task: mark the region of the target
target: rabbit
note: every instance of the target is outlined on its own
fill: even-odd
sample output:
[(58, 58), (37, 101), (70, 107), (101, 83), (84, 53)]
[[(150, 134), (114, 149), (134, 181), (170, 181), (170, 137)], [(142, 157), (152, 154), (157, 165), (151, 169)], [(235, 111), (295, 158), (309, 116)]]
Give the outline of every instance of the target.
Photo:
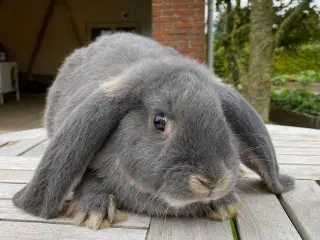
[(115, 221), (117, 208), (152, 216), (193, 216), (206, 217), (216, 220), (225, 220), (236, 216), (239, 203), (235, 188), (239, 175), (240, 163), (245, 165), (260, 175), (261, 179), (272, 193), (281, 194), (294, 189), (294, 179), (288, 175), (280, 174), (275, 151), (265, 124), (250, 104), (234, 89), (212, 73), (205, 64), (183, 55), (173, 48), (160, 44), (156, 40), (133, 33), (115, 33), (102, 35), (86, 46), (74, 50), (65, 60), (59, 69), (55, 80), (48, 90), (44, 119), (49, 140), (49, 144), (30, 182), (13, 196), (14, 205), (28, 213), (46, 219), (59, 217), (70, 191), (75, 194), (67, 211), (73, 215), (77, 223), (84, 223), (88, 228), (99, 229), (106, 218), (111, 224)]

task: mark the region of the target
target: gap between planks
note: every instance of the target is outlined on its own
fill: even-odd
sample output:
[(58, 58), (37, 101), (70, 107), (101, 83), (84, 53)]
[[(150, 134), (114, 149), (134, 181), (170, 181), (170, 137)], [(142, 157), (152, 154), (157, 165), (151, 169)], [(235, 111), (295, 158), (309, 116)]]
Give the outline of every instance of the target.
[(145, 240), (147, 230), (136, 229), (116, 228), (103, 229), (98, 231), (94, 231), (89, 229), (84, 228), (80, 231), (78, 226), (66, 225), (59, 225), (43, 223), (19, 222), (1, 222), (0, 227), (1, 238), (8, 240), (14, 240), (18, 239), (25, 240), (34, 239), (32, 240), (53, 239), (83, 240), (90, 239), (104, 239), (108, 240), (119, 239)]
[(45, 138), (39, 138), (35, 139), (31, 139), (18, 141), (13, 142), (9, 142), (0, 148), (0, 155), (5, 156), (17, 156), (21, 155), (30, 150), (36, 146), (40, 144), (44, 141), (45, 141)]
[[(51, 219), (45, 219), (31, 215), (14, 206), (11, 199), (2, 199), (0, 202), (0, 220), (5, 221), (11, 221), (28, 222), (41, 223), (60, 224), (75, 225), (75, 221), (73, 219), (62, 214), (59, 217)], [(111, 228), (118, 228), (139, 229), (148, 229), (150, 222), (150, 217), (148, 216), (125, 212), (128, 218), (122, 221), (115, 223)], [(85, 227), (81, 227), (80, 229)]]
[(236, 186), (239, 192), (240, 199), (242, 203), (242, 207), (236, 219), (237, 228), (241, 240), (253, 239), (257, 240), (272, 239), (282, 240), (288, 239), (297, 240), (301, 238), (295, 227), (281, 205), (277, 197), (266, 189), (260, 180), (245, 179), (247, 180), (241, 180)]
[(147, 240), (167, 240), (171, 239), (188, 240), (207, 240), (212, 239), (212, 236), (219, 236), (219, 240), (233, 240), (233, 237), (229, 221), (220, 222), (207, 219), (193, 218), (161, 218), (153, 217), (151, 220), (150, 227), (147, 234)]
[(279, 196), (279, 200), (293, 223), (296, 227), (301, 236), (305, 239), (310, 240), (314, 240), (319, 239), (320, 235), (320, 222), (319, 218), (320, 214), (320, 187), (315, 181), (309, 180), (303, 180), (301, 181), (296, 181), (296, 187), (291, 191), (286, 193)]

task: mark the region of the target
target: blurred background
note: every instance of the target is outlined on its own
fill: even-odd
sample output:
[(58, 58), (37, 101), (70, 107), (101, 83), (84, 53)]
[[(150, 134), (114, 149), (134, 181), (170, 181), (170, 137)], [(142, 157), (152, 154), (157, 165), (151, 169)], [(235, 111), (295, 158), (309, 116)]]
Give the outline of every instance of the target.
[(101, 34), (107, 32), (130, 31), (156, 40), (161, 43), (175, 48), (183, 54), (194, 58), (210, 67), (215, 74), (234, 87), (251, 103), (266, 123), (271, 123), (320, 129), (320, 0), (217, 0), (213, 1), (203, 0), (89, 0), (0, 0), (0, 134), (3, 133), (42, 127), (42, 120), (47, 89), (53, 82), (58, 69), (65, 57), (75, 49), (88, 44)]

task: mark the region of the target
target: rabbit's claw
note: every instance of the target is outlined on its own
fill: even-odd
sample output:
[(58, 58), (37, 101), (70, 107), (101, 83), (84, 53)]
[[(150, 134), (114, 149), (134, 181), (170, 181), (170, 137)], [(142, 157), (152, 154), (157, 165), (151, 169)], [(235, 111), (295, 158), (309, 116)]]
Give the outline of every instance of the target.
[(236, 217), (238, 213), (238, 211), (241, 206), (240, 202), (235, 194), (232, 194), (227, 196), (216, 202), (210, 203), (211, 210), (207, 213), (206, 217), (214, 220), (223, 221), (232, 219)]
[(76, 198), (71, 201), (66, 211), (67, 216), (72, 216), (77, 225), (86, 227), (93, 230), (97, 230), (103, 228), (110, 227), (116, 218), (116, 201), (113, 195), (106, 196), (92, 196), (92, 198), (88, 198), (87, 196), (83, 198)]
[(207, 214), (207, 217), (214, 220), (223, 221), (227, 220), (232, 219), (237, 216), (238, 208), (239, 207), (238, 204), (234, 204), (224, 205), (224, 204), (214, 208), (211, 212)]

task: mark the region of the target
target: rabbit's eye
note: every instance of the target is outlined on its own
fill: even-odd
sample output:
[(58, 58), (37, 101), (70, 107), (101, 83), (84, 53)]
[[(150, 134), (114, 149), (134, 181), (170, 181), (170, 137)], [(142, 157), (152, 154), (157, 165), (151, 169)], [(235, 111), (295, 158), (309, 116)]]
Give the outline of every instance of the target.
[(155, 129), (159, 131), (164, 132), (166, 123), (166, 118), (164, 116), (158, 115), (154, 117), (153, 121), (153, 125)]

